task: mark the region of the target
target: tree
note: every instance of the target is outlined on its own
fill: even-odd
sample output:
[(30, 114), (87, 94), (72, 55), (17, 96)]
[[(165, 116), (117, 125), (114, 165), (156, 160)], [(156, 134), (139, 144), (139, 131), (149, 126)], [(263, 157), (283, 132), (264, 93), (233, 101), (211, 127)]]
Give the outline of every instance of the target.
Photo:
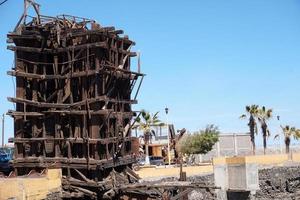
[(158, 112), (157, 112), (153, 115), (152, 115), (148, 112), (144, 110), (141, 110), (141, 114), (136, 118), (136, 127), (143, 132), (143, 136), (145, 145), (145, 154), (146, 152), (145, 164), (149, 165), (150, 164), (149, 157), (149, 142), (152, 135), (155, 135), (155, 131), (151, 128), (154, 126), (162, 126), (163, 124), (159, 119), (158, 114), (160, 113)]
[(256, 150), (255, 141), (255, 132), (257, 135), (257, 122), (256, 124), (257, 115), (259, 108), (259, 106), (254, 104), (253, 105), (247, 106), (246, 107), (246, 113), (240, 116), (241, 119), (245, 119), (248, 115), (248, 120), (249, 120), (248, 124), (250, 132), (250, 136), (252, 145), (252, 150), (254, 155), (255, 153), (255, 148)]
[(266, 155), (267, 141), (267, 137), (271, 136), (270, 135), (270, 131), (269, 131), (267, 122), (272, 118), (272, 109), (266, 109), (264, 105), (263, 107), (258, 110), (257, 117), (259, 122), (260, 122), (263, 138), (264, 155), (265, 153)]
[[(289, 154), (290, 150), (290, 145), (291, 137), (295, 137), (293, 138), (298, 139), (300, 138), (300, 130), (294, 127), (292, 127), (288, 125), (284, 126), (281, 126), (282, 132), (284, 136), (284, 140), (286, 148), (286, 153)], [(274, 138), (278, 137), (279, 135), (278, 133)]]
[(217, 126), (212, 125), (208, 125), (204, 130), (201, 130), (192, 134), (188, 134), (184, 136), (183, 137), (179, 142), (177, 146), (178, 150), (183, 154), (191, 155), (194, 154), (205, 154), (212, 150), (213, 146), (219, 139), (219, 133), (220, 133)]

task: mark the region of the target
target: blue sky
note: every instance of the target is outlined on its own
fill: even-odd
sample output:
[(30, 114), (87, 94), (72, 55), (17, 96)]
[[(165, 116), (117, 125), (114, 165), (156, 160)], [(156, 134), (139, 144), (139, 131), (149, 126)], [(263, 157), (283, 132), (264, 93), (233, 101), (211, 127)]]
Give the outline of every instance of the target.
[[(289, 124), (300, 127), (300, 92), (300, 1), (296, 0), (226, 0), (213, 0), (209, 1), (199, 0), (181, 1), (169, 0), (161, 1), (157, 0), (147, 1), (133, 0), (129, 1), (63, 0), (39, 0), (42, 13), (46, 15), (55, 15), (64, 13), (93, 18), (104, 26), (114, 26), (119, 29), (123, 29), (137, 44), (135, 50), (141, 51), (142, 67), (143, 72), (147, 74), (139, 96), (139, 104), (133, 108), (137, 110), (143, 108), (153, 112), (160, 111), (162, 120), (167, 119), (163, 111), (166, 106), (170, 107), (169, 121), (173, 122), (177, 129), (184, 127), (191, 131), (197, 130), (210, 123), (217, 124), (222, 132), (244, 132), (248, 131), (247, 123), (237, 118), (244, 112), (245, 105), (253, 103), (266, 106), (274, 109), (274, 115), (281, 115), (281, 123), (274, 120), (270, 121), (271, 133), (277, 134), (279, 124)], [(6, 34), (13, 29), (22, 12), (23, 4), (21, 0), (8, 0), (0, 9), (0, 77), (1, 81), (0, 106), (1, 114), (14, 107), (5, 98), (14, 95), (13, 79), (5, 74), (11, 68), (14, 54), (6, 49)], [(12, 120), (6, 117), (7, 135), (12, 136), (13, 128)]]

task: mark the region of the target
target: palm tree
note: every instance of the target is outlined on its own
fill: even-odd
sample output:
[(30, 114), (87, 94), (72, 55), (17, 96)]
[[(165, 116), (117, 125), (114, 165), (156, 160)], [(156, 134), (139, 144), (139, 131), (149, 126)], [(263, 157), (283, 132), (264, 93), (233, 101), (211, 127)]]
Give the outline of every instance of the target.
[(144, 140), (146, 157), (145, 160), (145, 164), (149, 165), (150, 164), (149, 157), (149, 142), (152, 135), (155, 135), (155, 131), (151, 128), (154, 126), (161, 126), (164, 124), (159, 120), (158, 115), (159, 112), (157, 112), (153, 115), (152, 115), (148, 112), (144, 110), (141, 110), (141, 113), (136, 119), (137, 124), (136, 127), (143, 132), (143, 136)]
[(263, 138), (264, 155), (265, 153), (266, 155), (267, 141), (267, 137), (270, 136), (270, 132), (267, 124), (268, 120), (272, 118), (272, 109), (266, 109), (264, 105), (262, 108), (258, 110), (257, 117), (259, 122), (260, 122)]
[(241, 119), (244, 119), (248, 117), (249, 122), (248, 123), (249, 128), (250, 132), (250, 136), (252, 145), (252, 150), (254, 155), (255, 155), (255, 151), (256, 147), (255, 146), (255, 132), (257, 135), (257, 125), (256, 121), (258, 110), (259, 110), (259, 106), (254, 104), (252, 105), (244, 107), (246, 108), (246, 113), (240, 116)]
[[(290, 143), (292, 135), (295, 139), (299, 139), (300, 137), (300, 130), (295, 128), (296, 127), (292, 127), (288, 125), (284, 126), (281, 126), (282, 131), (284, 135), (284, 140), (286, 148), (286, 153), (289, 154), (290, 150)], [(274, 138), (278, 137), (279, 135), (278, 133)]]

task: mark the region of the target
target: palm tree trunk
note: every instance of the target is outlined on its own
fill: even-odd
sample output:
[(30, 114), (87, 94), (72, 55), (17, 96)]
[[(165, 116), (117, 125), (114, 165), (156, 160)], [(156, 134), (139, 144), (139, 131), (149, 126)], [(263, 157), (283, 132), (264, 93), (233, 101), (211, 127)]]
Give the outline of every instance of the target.
[(266, 123), (263, 123), (262, 125), (263, 139), (264, 154), (265, 155), (266, 154), (267, 142), (267, 127)]
[(145, 142), (145, 152), (146, 156), (145, 159), (145, 163), (146, 165), (150, 165), (149, 152), (149, 147), (148, 142)]
[(267, 142), (266, 143), (267, 137), (265, 133), (263, 136), (263, 142), (264, 152), (264, 156), (266, 154)]
[(288, 153), (288, 158), (291, 159), (290, 150), (290, 138), (289, 137), (285, 137), (286, 152), (287, 155)]
[(252, 152), (254, 156), (255, 154), (256, 147), (255, 144), (255, 121), (253, 116), (251, 115), (249, 120), (249, 124), (248, 125), (250, 129), (250, 135), (252, 146)]
[(290, 152), (289, 143), (287, 140), (287, 137), (285, 142), (286, 148), (286, 153), (288, 154)]
[(149, 140), (150, 140), (149, 136), (150, 136), (148, 132), (145, 132), (144, 135), (145, 152), (145, 165), (150, 165), (149, 152)]
[(256, 149), (255, 142), (254, 133), (251, 133), (251, 137), (250, 135), (251, 139), (252, 147), (252, 152), (254, 156), (255, 154)]

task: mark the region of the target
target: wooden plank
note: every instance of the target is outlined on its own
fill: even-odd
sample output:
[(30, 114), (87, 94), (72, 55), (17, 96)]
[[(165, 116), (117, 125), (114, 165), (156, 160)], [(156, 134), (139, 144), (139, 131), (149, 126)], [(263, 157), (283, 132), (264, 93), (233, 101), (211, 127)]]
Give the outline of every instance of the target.
[(54, 103), (47, 103), (34, 101), (25, 99), (10, 97), (6, 98), (8, 99), (8, 101), (15, 103), (25, 103), (29, 105), (44, 108), (65, 108), (76, 107), (80, 106), (85, 105), (86, 102), (90, 103), (94, 103), (99, 101), (110, 102), (117, 103), (115, 102), (122, 103), (133, 104), (138, 102), (135, 100), (118, 100), (106, 97), (105, 95), (94, 98), (82, 101), (73, 103), (73, 104)]
[(45, 54), (60, 53), (65, 52), (73, 50), (78, 50), (84, 48), (107, 48), (107, 46), (106, 42), (96, 42), (94, 43), (89, 43), (80, 45), (76, 45), (63, 48), (57, 48), (53, 49), (43, 48), (32, 47), (24, 46), (15, 46), (9, 45), (8, 44), (7, 49), (14, 51), (32, 52), (35, 53), (47, 53)]
[(121, 71), (121, 69), (115, 69), (117, 70), (113, 73), (110, 73), (110, 72), (104, 69), (101, 69), (97, 70), (91, 70), (80, 72), (76, 72), (68, 73), (64, 75), (46, 75), (30, 73), (23, 72), (17, 71), (9, 71), (8, 70), (7, 75), (21, 77), (35, 79), (46, 80), (63, 79), (67, 79), (79, 77), (88, 76), (93, 76), (99, 74), (106, 74), (114, 76), (118, 78), (128, 79), (133, 80), (135, 80), (139, 74), (137, 74), (134, 72), (129, 72)]

